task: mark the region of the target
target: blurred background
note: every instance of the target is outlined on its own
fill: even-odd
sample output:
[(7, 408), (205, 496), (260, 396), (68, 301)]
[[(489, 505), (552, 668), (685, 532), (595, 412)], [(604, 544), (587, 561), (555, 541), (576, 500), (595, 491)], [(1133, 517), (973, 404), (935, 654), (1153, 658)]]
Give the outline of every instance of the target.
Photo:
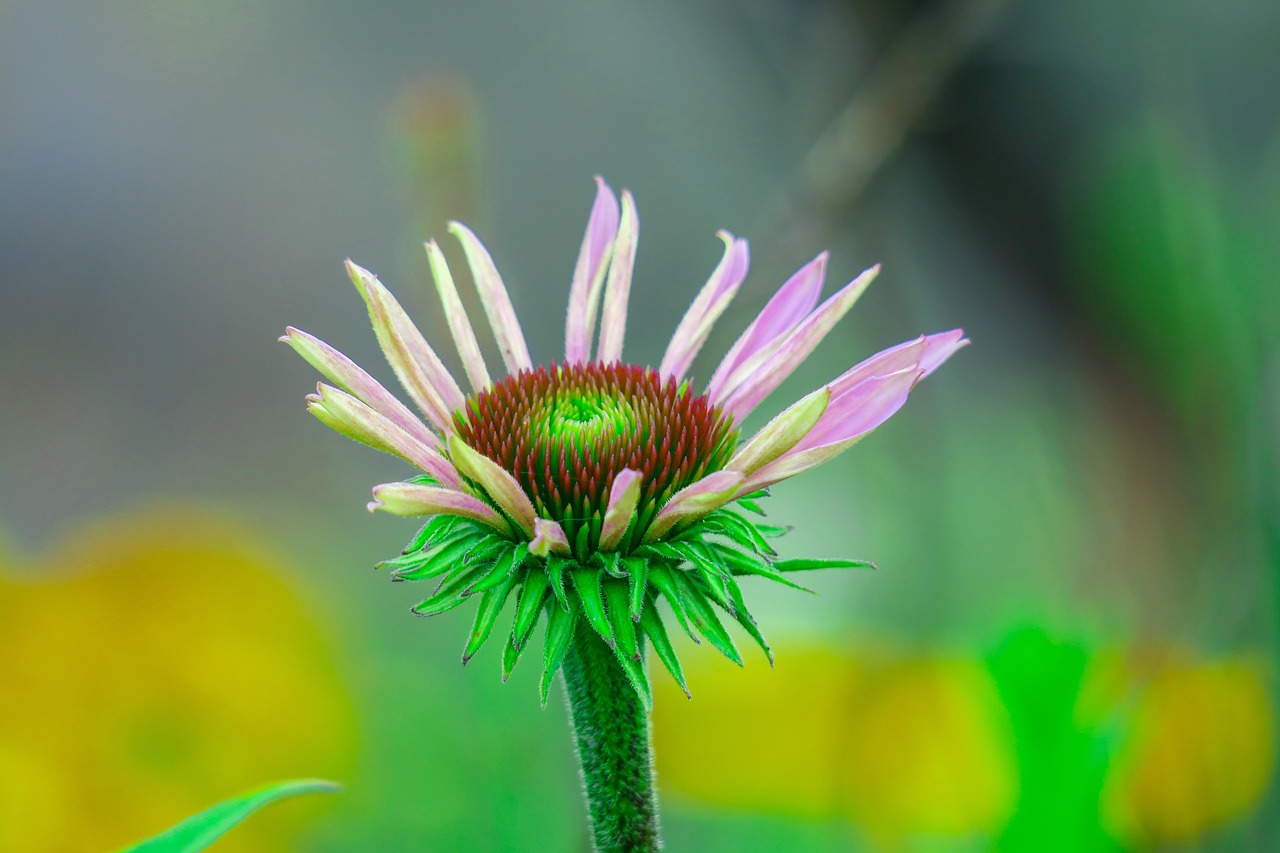
[(655, 364), (681, 312), (719, 258), (718, 227), (752, 240), (753, 271), (693, 370), (702, 377), (788, 273), (829, 247), (832, 289), (877, 260), (886, 270), (850, 318), (761, 411), (760, 419), (873, 351), (919, 334), (963, 326), (973, 341), (886, 426), (834, 463), (773, 491), (770, 517), (796, 527), (779, 545), (786, 555), (873, 558), (880, 571), (809, 577), (817, 598), (763, 583), (747, 591), (779, 662), (750, 653), (742, 671), (702, 647), (682, 649), (694, 701), (664, 682), (655, 716), (664, 829), (672, 851), (1276, 850), (1280, 803), (1274, 788), (1280, 540), (1280, 5), (1253, 0), (1049, 3), (1045, 0), (467, 3), (9, 0), (0, 7), (0, 850), (107, 851), (216, 801), (280, 777), (327, 776), (345, 783), (343, 794), (274, 806), (219, 844), (223, 850), (585, 850), (584, 821), (562, 702), (538, 707), (535, 666), (500, 683), (497, 646), (458, 666), (468, 617), (411, 618), (422, 592), (371, 570), (414, 533), (412, 521), (366, 514), (369, 486), (410, 472), (314, 423), (301, 402), (318, 377), (275, 339), (288, 323), (322, 336), (390, 383), (342, 258), (376, 270), (434, 337), (445, 335), (420, 244), (455, 217), (475, 227), (503, 270), (536, 360), (562, 353), (563, 307), (597, 172), (637, 195), (642, 227), (626, 357)]

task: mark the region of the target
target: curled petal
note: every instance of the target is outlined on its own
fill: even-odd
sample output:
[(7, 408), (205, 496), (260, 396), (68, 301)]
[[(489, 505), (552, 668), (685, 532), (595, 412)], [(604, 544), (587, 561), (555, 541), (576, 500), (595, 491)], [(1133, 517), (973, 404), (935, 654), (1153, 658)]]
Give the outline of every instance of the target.
[(444, 484), (456, 487), (462, 485), (458, 473), (445, 457), (404, 430), (391, 420), (344, 391), (319, 383), (316, 394), (307, 397), (308, 409), (317, 419), (334, 430), (374, 448), (394, 455), (416, 466)]
[(617, 473), (612, 484), (599, 538), (599, 548), (604, 551), (611, 551), (618, 545), (630, 524), (640, 497), (642, 475), (639, 470), (625, 468)]
[(337, 386), (371, 407), (422, 443), (434, 448), (439, 446), (439, 439), (402, 403), (375, 379), (344, 355), (318, 338), (293, 327), (287, 327), (285, 335), (278, 339), (289, 345), (310, 364)]
[(529, 546), (529, 551), (536, 556), (544, 557), (551, 553), (566, 555), (570, 553), (568, 539), (562, 527), (557, 521), (540, 518), (535, 518), (534, 524), (535, 534)]
[(443, 433), (451, 430), (451, 413), (462, 406), (464, 398), (457, 384), (400, 305), (373, 274), (348, 260), (346, 264), (351, 278), (367, 304), (375, 333), (386, 358), (404, 387), (430, 421)]
[(802, 267), (783, 284), (734, 344), (721, 362), (708, 385), (707, 393), (716, 404), (722, 402), (753, 369), (811, 312), (817, 303), (825, 276), (825, 270), (828, 254), (824, 252)]
[(852, 368), (831, 383), (833, 396), (838, 396), (869, 378), (880, 375), (886, 375), (911, 366), (918, 366), (923, 372), (923, 376), (929, 375), (958, 350), (969, 343), (961, 329), (920, 337), (885, 350), (865, 360)]
[(617, 236), (614, 242), (603, 303), (600, 333), (596, 361), (606, 364), (620, 361), (625, 330), (628, 302), (637, 244), (639, 223), (633, 198), (628, 190), (622, 190), (621, 218)]
[(473, 388), (477, 391), (485, 390), (491, 384), (489, 375), (479, 348), (478, 342), (458, 292), (446, 259), (435, 240), (424, 243), (433, 279), (443, 306), (450, 331), (462, 360), (464, 369)]
[(852, 306), (879, 272), (878, 264), (865, 271), (844, 288), (832, 296), (790, 332), (773, 353), (760, 364), (729, 396), (722, 407), (740, 422), (805, 359)]
[(572, 364), (590, 361), (590, 350), (599, 304), (600, 295), (619, 226), (619, 211), (617, 199), (603, 179), (596, 176), (597, 191), (573, 276), (566, 325), (566, 362)]
[(470, 495), (451, 489), (407, 483), (391, 483), (377, 486), (373, 489), (374, 500), (367, 505), (370, 511), (381, 510), (400, 516), (440, 515), (444, 514), (460, 516), (489, 525), (504, 535), (511, 535), (510, 527), (504, 518), (486, 503)]
[(676, 493), (663, 507), (655, 517), (644, 537), (645, 542), (657, 541), (677, 524), (694, 520), (711, 512), (730, 500), (737, 494), (745, 478), (741, 472), (724, 470), (710, 474)]
[(686, 313), (669, 344), (659, 369), (662, 378), (682, 379), (708, 336), (714, 324), (735, 296), (749, 269), (749, 253), (747, 240), (735, 240), (729, 232), (722, 231), (717, 234), (725, 244), (724, 256)]
[(819, 421), (827, 409), (832, 394), (827, 387), (823, 387), (798, 401), (771, 421), (736, 452), (726, 465), (726, 469), (741, 472), (748, 475), (776, 459), (799, 443)]
[(448, 229), (461, 244), (468, 261), (474, 283), (508, 372), (513, 373), (533, 368), (523, 333), (506, 289), (489, 253), (472, 231), (459, 222), (449, 222)]
[(535, 526), (536, 514), (532, 502), (512, 475), (492, 460), (470, 447), (455, 435), (448, 437), (449, 456), (459, 472), (481, 486), (489, 496), (516, 524), (531, 540), (536, 534)]
[(817, 425), (789, 452), (753, 473), (739, 489), (739, 494), (746, 494), (788, 478), (830, 460), (882, 424), (904, 404), (913, 386), (924, 373), (917, 367), (910, 367), (892, 374), (869, 379), (832, 401)]

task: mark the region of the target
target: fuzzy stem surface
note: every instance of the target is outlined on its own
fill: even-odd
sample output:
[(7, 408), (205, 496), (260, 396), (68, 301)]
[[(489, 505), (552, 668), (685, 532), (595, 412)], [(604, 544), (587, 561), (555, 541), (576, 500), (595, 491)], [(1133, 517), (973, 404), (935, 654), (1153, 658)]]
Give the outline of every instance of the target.
[(649, 716), (612, 650), (584, 620), (579, 620), (574, 640), (564, 659), (563, 674), (571, 714), (573, 734), (589, 813), (594, 849), (600, 853), (628, 853), (659, 850), (658, 816)]

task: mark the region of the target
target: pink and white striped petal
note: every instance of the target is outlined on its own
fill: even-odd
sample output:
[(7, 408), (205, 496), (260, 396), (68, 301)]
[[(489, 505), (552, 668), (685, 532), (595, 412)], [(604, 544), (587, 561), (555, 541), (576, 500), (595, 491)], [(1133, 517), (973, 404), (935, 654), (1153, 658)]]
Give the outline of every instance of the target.
[(819, 421), (828, 407), (831, 396), (829, 388), (823, 387), (798, 401), (772, 420), (735, 453), (725, 466), (727, 470), (739, 471), (745, 475), (749, 475), (776, 459), (799, 443)]
[(831, 402), (817, 425), (790, 451), (752, 474), (739, 489), (738, 494), (743, 495), (791, 477), (824, 463), (839, 454), (887, 420), (905, 404), (911, 390), (924, 372), (917, 367), (909, 367), (892, 374), (868, 379)]
[(293, 327), (287, 327), (286, 332), (279, 340), (289, 345), (310, 364), (337, 386), (368, 405), (425, 445), (435, 448), (439, 447), (439, 439), (402, 403), (374, 378), (340, 352), (316, 337)]
[(812, 310), (817, 303), (823, 284), (828, 254), (824, 252), (802, 267), (784, 283), (732, 346), (720, 363), (707, 386), (707, 395), (717, 404), (723, 401), (737, 386)]
[(464, 398), (457, 384), (400, 305), (372, 273), (347, 260), (349, 275), (367, 304), (375, 333), (386, 358), (404, 387), (433, 425), (446, 435), (452, 428), (451, 413), (461, 407)]
[(638, 238), (639, 223), (633, 198), (629, 191), (623, 189), (621, 202), (622, 212), (617, 236), (614, 242), (602, 307), (601, 326), (596, 361), (606, 365), (620, 361), (623, 347), (628, 303)]
[(446, 259), (435, 240), (430, 240), (424, 244), (433, 278), (445, 313), (448, 325), (468, 378), (474, 390), (478, 392), (487, 389), (492, 382), (480, 351), (479, 344), (458, 292)]
[(320, 383), (316, 394), (307, 396), (308, 411), (332, 429), (369, 446), (396, 456), (416, 466), (447, 486), (460, 487), (461, 480), (453, 466), (438, 452), (415, 438), (392, 421), (355, 397), (339, 389)]
[(491, 256), (473, 232), (463, 224), (453, 221), (448, 226), (449, 230), (461, 244), (468, 261), (474, 283), (508, 372), (514, 373), (533, 368), (522, 330), (506, 289)]
[(372, 489), (374, 498), (368, 505), (369, 512), (380, 510), (399, 516), (456, 515), (488, 525), (504, 535), (511, 535), (510, 526), (502, 516), (486, 503), (470, 495), (455, 490), (409, 483), (390, 483), (376, 486)]
[(537, 517), (534, 522), (534, 528), (535, 532), (529, 546), (530, 553), (536, 556), (543, 557), (552, 554), (566, 555), (570, 553), (570, 549), (567, 537), (561, 525), (557, 521)]
[(631, 522), (640, 496), (642, 481), (642, 473), (634, 469), (624, 468), (616, 474), (610, 490), (608, 503), (604, 516), (599, 537), (599, 548), (603, 551), (611, 551), (619, 544)]
[(848, 311), (878, 274), (880, 267), (876, 265), (865, 271), (844, 288), (832, 296), (789, 333), (774, 353), (764, 360), (727, 398), (722, 407), (738, 422), (745, 418), (758, 404), (795, 370)]
[(448, 447), (450, 459), (459, 472), (483, 488), (488, 495), (516, 524), (530, 540), (536, 535), (535, 525), (536, 513), (531, 501), (515, 478), (498, 464), (469, 446), (455, 435), (448, 437)]
[(746, 240), (736, 239), (727, 231), (720, 231), (717, 235), (725, 244), (724, 256), (686, 313), (671, 340), (659, 368), (660, 375), (664, 378), (682, 379), (708, 336), (713, 326), (737, 293), (749, 269), (749, 248)]
[(694, 520), (709, 513), (733, 499), (745, 479), (742, 472), (723, 470), (711, 474), (677, 492), (659, 511), (644, 536), (644, 542), (652, 542), (661, 538), (676, 525)]
[(918, 366), (927, 377), (958, 350), (969, 343), (961, 329), (916, 338), (885, 350), (865, 360), (844, 373), (830, 384), (834, 396), (838, 396), (866, 379), (879, 375), (886, 375), (911, 366)]
[(619, 226), (619, 211), (617, 199), (603, 179), (596, 176), (597, 191), (573, 276), (566, 323), (566, 363), (573, 364), (589, 361), (600, 297)]

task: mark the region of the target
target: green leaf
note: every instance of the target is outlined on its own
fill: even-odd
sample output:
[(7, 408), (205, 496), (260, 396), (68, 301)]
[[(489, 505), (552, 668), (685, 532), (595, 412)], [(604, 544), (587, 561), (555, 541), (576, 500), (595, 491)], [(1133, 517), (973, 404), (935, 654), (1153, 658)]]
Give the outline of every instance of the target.
[(541, 612), (542, 604), (548, 588), (548, 579), (545, 573), (540, 571), (530, 571), (525, 574), (524, 582), (518, 602), (513, 634), (513, 646), (518, 652), (523, 647)]
[(691, 698), (679, 660), (654, 603), (650, 600), (644, 608), (640, 617), (640, 625), (652, 644), (655, 651), (668, 671), (688, 696)]
[(207, 848), (257, 810), (276, 801), (303, 794), (338, 791), (341, 787), (335, 783), (321, 780), (293, 780), (275, 784), (251, 793), (222, 802), (188, 818), (164, 832), (127, 849), (124, 853), (196, 853)]
[(508, 575), (502, 586), (486, 591), (481, 597), (471, 632), (461, 660), (464, 666), (476, 654), (490, 635), (497, 619), (510, 593), (514, 587), (517, 579), (515, 575)]
[(787, 572), (838, 568), (879, 569), (874, 562), (862, 560), (828, 559), (793, 559), (778, 561), (773, 564), (774, 568), (781, 572)]
[(540, 686), (541, 701), (544, 707), (547, 703), (551, 683), (562, 664), (565, 656), (573, 640), (577, 618), (576, 613), (552, 606), (549, 610), (544, 645), (544, 663)]
[(573, 569), (572, 578), (582, 606), (582, 610), (588, 621), (612, 649), (616, 643), (606, 612), (602, 596), (600, 571), (587, 567)]

